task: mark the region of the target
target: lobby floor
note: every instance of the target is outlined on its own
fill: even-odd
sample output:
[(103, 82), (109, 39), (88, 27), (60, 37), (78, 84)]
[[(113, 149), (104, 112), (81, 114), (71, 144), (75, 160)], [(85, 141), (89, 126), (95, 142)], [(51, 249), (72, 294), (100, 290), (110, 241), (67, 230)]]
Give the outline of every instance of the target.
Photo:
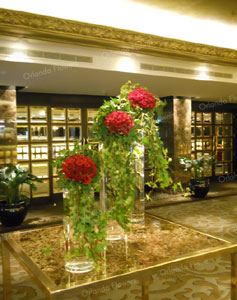
[[(154, 215), (206, 232), (237, 243), (237, 182), (213, 183), (207, 198), (199, 200), (191, 198), (185, 198), (180, 195), (168, 195), (164, 194), (154, 195), (154, 202), (147, 204), (147, 212)], [(153, 276), (150, 288), (150, 300), (226, 300), (230, 300), (230, 258), (228, 254), (214, 259), (210, 259), (197, 263), (183, 265), (179, 268), (167, 270)], [(45, 299), (43, 295), (35, 284), (30, 279), (26, 273), (18, 264), (13, 257), (11, 258), (12, 264), (13, 283), (12, 296), (12, 300), (30, 300)], [(32, 207), (21, 229), (25, 229), (52, 224), (62, 223), (63, 210), (61, 203), (55, 205), (49, 205)], [(129, 294), (124, 292), (122, 288), (111, 295), (96, 295), (85, 297), (82, 299), (94, 300), (142, 300), (134, 285), (129, 288)], [(2, 286), (1, 282), (2, 278), (0, 269), (0, 294), (2, 290)], [(75, 296), (73, 299), (81, 299)]]

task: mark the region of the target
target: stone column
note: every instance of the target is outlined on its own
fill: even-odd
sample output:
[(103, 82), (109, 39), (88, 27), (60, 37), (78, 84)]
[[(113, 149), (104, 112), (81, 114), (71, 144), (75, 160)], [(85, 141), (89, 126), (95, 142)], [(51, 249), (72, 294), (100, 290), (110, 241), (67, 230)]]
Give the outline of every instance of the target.
[(0, 165), (13, 164), (17, 163), (17, 151), (16, 147), (17, 143), (16, 120), (16, 91), (14, 87), (4, 87), (0, 86)]
[(191, 176), (190, 172), (185, 172), (182, 167), (179, 163), (178, 156), (184, 156), (190, 158), (191, 154), (191, 99), (179, 98), (175, 97), (173, 100), (173, 111), (174, 117), (173, 121), (174, 131), (174, 154), (173, 158), (174, 162), (173, 167), (174, 165), (174, 175), (175, 181), (185, 183), (189, 182)]
[(168, 154), (172, 159), (172, 163), (170, 164), (172, 171), (171, 175), (175, 182), (181, 182), (186, 185), (190, 179), (190, 173), (183, 171), (183, 167), (179, 163), (178, 157), (181, 156), (189, 157), (190, 159), (191, 153), (191, 100), (184, 97), (175, 97), (171, 96), (161, 100), (165, 100), (167, 104), (164, 109), (164, 113), (161, 119), (160, 127), (161, 137), (164, 141), (164, 145), (168, 150)]

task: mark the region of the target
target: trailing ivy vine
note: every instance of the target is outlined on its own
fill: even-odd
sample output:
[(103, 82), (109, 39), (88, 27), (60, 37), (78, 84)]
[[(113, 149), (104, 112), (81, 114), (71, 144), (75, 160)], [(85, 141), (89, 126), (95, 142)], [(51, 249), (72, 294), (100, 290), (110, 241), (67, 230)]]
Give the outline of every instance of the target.
[[(96, 152), (91, 149), (89, 145), (82, 145), (79, 141), (75, 145), (73, 150), (62, 150), (58, 153), (60, 155), (52, 165), (57, 168), (59, 178), (58, 182), (58, 187), (67, 191), (66, 196), (64, 199), (64, 207), (66, 215), (70, 217), (72, 227), (74, 231), (74, 237), (77, 241), (77, 246), (74, 250), (73, 256), (77, 256), (84, 254), (90, 259), (91, 259), (97, 264), (103, 260), (103, 253), (106, 242), (105, 243), (106, 237), (107, 215), (101, 211), (94, 199), (94, 191), (98, 191), (100, 184), (100, 161)], [(63, 172), (63, 165), (67, 158), (73, 157), (75, 155), (82, 155), (90, 158), (95, 162), (97, 170), (96, 176), (92, 178), (90, 184), (85, 184), (67, 178)]]

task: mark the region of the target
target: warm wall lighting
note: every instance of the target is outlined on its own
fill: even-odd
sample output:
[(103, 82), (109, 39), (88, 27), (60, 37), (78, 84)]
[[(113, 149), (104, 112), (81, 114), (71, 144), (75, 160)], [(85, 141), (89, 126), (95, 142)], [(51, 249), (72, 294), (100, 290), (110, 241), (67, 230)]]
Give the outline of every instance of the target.
[(208, 74), (208, 69), (205, 67), (200, 67), (199, 69), (199, 73), (196, 77), (197, 80), (210, 80), (210, 76)]
[(24, 49), (15, 49), (15, 47), (9, 55), (8, 53), (6, 60), (10, 61), (19, 62), (33, 62), (25, 52)]
[(122, 57), (120, 58), (119, 59), (117, 65), (117, 71), (125, 72), (129, 72), (134, 73), (136, 72), (136, 65), (132, 58), (128, 57)]

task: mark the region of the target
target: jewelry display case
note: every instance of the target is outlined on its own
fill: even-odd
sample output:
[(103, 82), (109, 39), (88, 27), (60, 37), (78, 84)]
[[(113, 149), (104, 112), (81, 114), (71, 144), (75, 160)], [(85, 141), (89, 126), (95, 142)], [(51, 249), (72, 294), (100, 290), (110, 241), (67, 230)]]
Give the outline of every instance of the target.
[[(4, 300), (11, 298), (11, 289), (10, 258), (12, 254), (44, 294), (46, 299), (88, 299), (93, 295), (100, 299), (113, 299), (113, 292), (120, 293), (121, 299), (143, 299), (148, 300), (153, 294), (153, 286), (159, 286), (161, 274), (188, 270), (188, 266), (193, 266), (207, 260), (213, 260), (223, 255), (227, 255), (231, 261), (230, 278), (229, 284), (231, 288), (231, 300), (236, 300), (237, 292), (237, 245), (231, 242), (154, 216), (146, 215), (145, 220), (145, 227), (135, 227), (126, 235), (124, 241), (108, 243), (105, 253), (105, 262), (98, 271), (94, 271), (84, 274), (73, 274), (65, 271), (64, 264), (64, 251), (63, 226), (57, 226), (27, 231), (20, 231), (2, 235), (3, 274)], [(47, 255), (41, 250), (51, 248), (52, 252)], [(208, 272), (208, 278), (213, 277), (212, 268)], [(229, 283), (225, 278), (225, 289)], [(175, 284), (171, 291), (175, 294)], [(199, 291), (203, 287), (199, 286), (195, 288)], [(179, 283), (177, 289), (183, 288)], [(57, 243), (54, 242), (57, 235)]]

